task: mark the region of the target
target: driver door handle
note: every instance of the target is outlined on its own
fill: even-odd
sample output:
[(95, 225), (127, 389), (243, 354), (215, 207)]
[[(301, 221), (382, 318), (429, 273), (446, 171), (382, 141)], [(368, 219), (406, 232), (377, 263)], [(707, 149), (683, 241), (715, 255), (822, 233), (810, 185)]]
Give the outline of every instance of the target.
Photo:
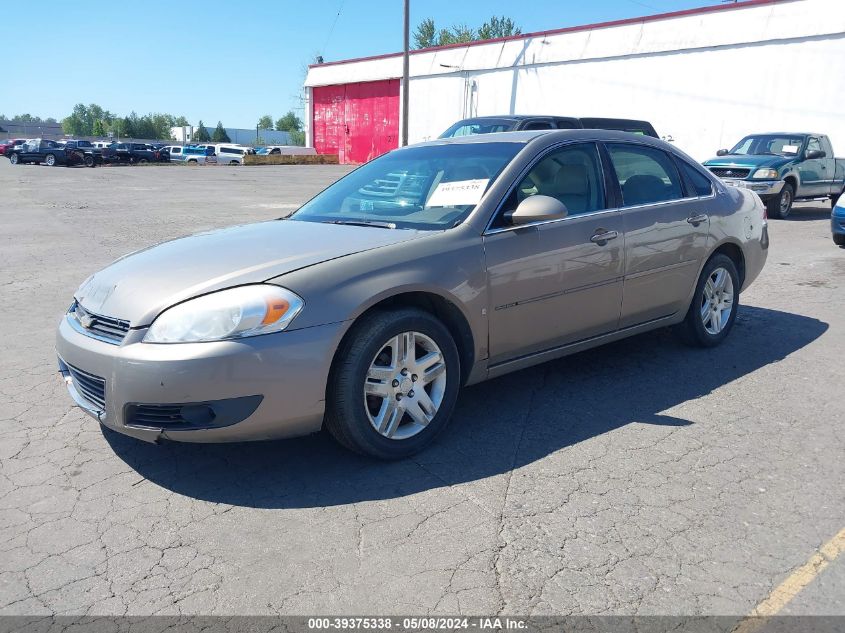
[(600, 229), (594, 233), (590, 239), (591, 242), (601, 245), (605, 244), (609, 241), (618, 238), (618, 232), (614, 230), (608, 231), (602, 230)]
[(698, 214), (687, 218), (687, 222), (694, 226), (697, 226), (702, 223), (707, 221), (708, 217), (706, 214)]

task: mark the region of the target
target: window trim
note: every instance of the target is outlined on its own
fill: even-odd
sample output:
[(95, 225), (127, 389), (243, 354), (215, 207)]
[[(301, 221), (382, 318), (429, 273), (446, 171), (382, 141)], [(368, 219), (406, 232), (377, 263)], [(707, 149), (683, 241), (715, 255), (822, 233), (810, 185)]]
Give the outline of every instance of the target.
[[(490, 216), (481, 237), (501, 233), (568, 221), (575, 219), (619, 212), (619, 207), (611, 207), (607, 205), (618, 203), (618, 199), (615, 195), (611, 198), (608, 191), (607, 172), (602, 153), (602, 142), (597, 140), (569, 140), (547, 147), (542, 151), (518, 174), (496, 206), (495, 210)], [(512, 226), (492, 227), (493, 223), (500, 213), (505, 203), (516, 188), (534, 167), (550, 154), (566, 147), (589, 144), (594, 144), (599, 161), (599, 166), (604, 176), (603, 180), (605, 204), (606, 208), (599, 210), (551, 220), (542, 220), (530, 223)]]

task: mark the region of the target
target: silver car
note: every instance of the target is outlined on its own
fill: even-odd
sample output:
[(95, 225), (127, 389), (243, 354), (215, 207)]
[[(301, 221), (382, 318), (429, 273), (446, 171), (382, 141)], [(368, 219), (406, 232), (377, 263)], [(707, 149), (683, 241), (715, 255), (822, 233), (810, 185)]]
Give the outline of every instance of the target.
[(394, 151), (363, 166), (324, 190), (287, 219), (233, 227), (175, 240), (122, 258), (82, 283), (57, 332), (58, 363), (74, 401), (107, 427), (139, 439), (214, 442), (290, 437), (328, 429), (345, 447), (383, 459), (401, 458), (424, 448), (449, 422), (460, 387), (652, 329), (674, 325), (691, 344), (714, 347), (732, 331), (741, 292), (755, 280), (767, 259), (768, 238), (764, 207), (755, 193), (725, 186), (677, 148), (658, 140), (619, 132), (580, 130), (494, 134), (434, 141)]

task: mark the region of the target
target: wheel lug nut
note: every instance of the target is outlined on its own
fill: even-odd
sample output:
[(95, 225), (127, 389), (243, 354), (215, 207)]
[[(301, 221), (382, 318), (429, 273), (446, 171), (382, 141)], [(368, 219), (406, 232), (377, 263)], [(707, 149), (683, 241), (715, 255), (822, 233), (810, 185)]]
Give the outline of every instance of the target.
[(392, 386), (395, 388), (399, 386), (399, 384), (400, 384), (398, 380), (394, 379), (392, 382)]
[(418, 380), (418, 378), (417, 374), (413, 374), (411, 378), (414, 382)]
[(396, 394), (396, 400), (399, 401), (402, 399), (402, 394)]
[(401, 371), (401, 375), (405, 376), (409, 373), (408, 372), (407, 368), (403, 368)]
[(415, 391), (411, 390), (408, 392), (408, 396), (410, 397), (414, 397), (414, 392)]

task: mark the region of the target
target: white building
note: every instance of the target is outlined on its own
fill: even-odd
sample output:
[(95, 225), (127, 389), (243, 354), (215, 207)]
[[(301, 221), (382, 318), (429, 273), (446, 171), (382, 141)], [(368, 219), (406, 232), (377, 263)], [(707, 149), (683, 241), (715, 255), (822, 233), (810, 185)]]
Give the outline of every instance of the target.
[[(752, 0), (640, 18), (526, 34), (510, 38), (413, 51), (410, 57), (410, 87), (409, 142), (435, 138), (458, 119), (479, 115), (538, 114), (631, 118), (649, 120), (661, 135), (673, 137), (675, 144), (701, 161), (713, 155), (718, 148), (731, 146), (747, 133), (766, 131), (811, 131), (829, 134), (840, 156), (845, 156), (845, 0)], [(342, 162), (362, 162), (399, 145), (401, 53), (312, 65), (305, 81), (307, 142), (321, 153), (339, 153)]]

